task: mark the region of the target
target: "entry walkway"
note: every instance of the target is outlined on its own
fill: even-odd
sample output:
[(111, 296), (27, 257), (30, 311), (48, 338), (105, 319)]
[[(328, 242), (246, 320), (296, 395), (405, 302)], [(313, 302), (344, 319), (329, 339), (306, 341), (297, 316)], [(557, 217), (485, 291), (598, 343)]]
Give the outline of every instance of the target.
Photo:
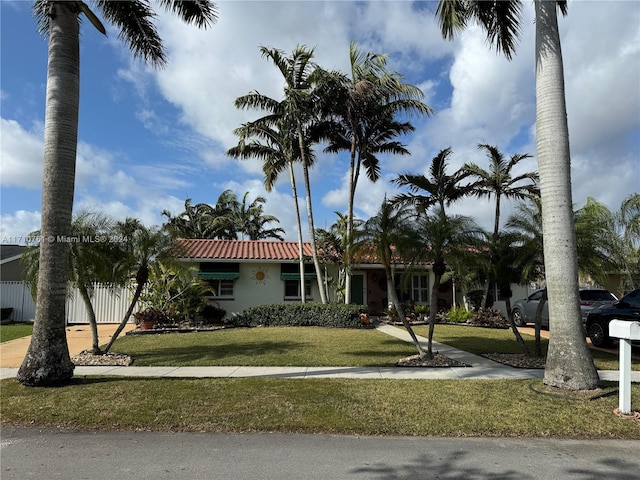
[[(158, 367), (116, 366), (77, 366), (74, 372), (74, 376), (89, 376), (94, 375), (140, 377), (158, 377), (225, 378), (258, 377), (295, 378), (301, 379), (322, 378), (376, 379), (515, 379), (542, 378), (545, 372), (541, 369), (521, 369), (508, 366), (490, 360), (437, 342), (433, 342), (433, 349), (450, 358), (472, 366), (470, 367), (442, 367), (432, 368), (410, 367), (259, 367), (239, 366), (201, 367), (187, 366), (183, 367), (167, 366)], [(15, 377), (20, 363), (9, 367), (5, 363), (5, 354), (10, 350), (22, 360), (29, 343), (28, 338), (20, 344), (9, 345), (17, 340), (0, 345), (0, 357), (2, 364), (0, 371), (0, 379)], [(90, 346), (90, 332), (87, 339), (88, 326), (72, 326), (67, 329), (67, 333), (71, 356)], [(375, 327), (381, 332), (407, 342), (411, 340), (406, 330), (385, 324), (380, 324)], [(601, 380), (618, 381), (618, 371), (599, 371)], [(632, 382), (640, 382), (640, 371), (633, 371)], [(427, 339), (418, 335), (418, 340), (426, 347)], [(100, 325), (100, 335), (109, 328)], [(20, 355), (18, 345), (23, 350)]]

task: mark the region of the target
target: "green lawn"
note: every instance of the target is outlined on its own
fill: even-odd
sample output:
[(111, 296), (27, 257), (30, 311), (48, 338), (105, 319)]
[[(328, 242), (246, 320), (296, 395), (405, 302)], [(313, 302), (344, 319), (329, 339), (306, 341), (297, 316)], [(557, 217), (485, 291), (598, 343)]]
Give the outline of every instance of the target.
[[(68, 386), (57, 388), (24, 387), (12, 378), (0, 382), (1, 425), (93, 429), (235, 432), (299, 432), (359, 435), (404, 435), (599, 438), (640, 439), (640, 423), (619, 418), (612, 413), (619, 403), (615, 383), (605, 383), (601, 391), (572, 394), (547, 389), (540, 380), (416, 380), (308, 379), (256, 378), (214, 379), (75, 377)], [(116, 343), (114, 350), (133, 354), (136, 365), (339, 365), (356, 366), (392, 365), (400, 358), (414, 353), (414, 346), (373, 330), (326, 329), (313, 327), (271, 327), (248, 329), (231, 329), (205, 333), (127, 336)], [(519, 348), (510, 331), (437, 325), (435, 339), (476, 353), (517, 352)], [(640, 385), (632, 385), (632, 407), (640, 406)]]
[(412, 345), (371, 329), (347, 329), (312, 327), (262, 327), (256, 328), (237, 328), (206, 332), (154, 335), (129, 335), (118, 340), (111, 350), (134, 356), (136, 366), (233, 366), (237, 365), (256, 366), (392, 366), (401, 358), (417, 353)]
[(12, 323), (10, 324), (0, 325), (0, 342), (5, 342), (19, 338), (32, 335), (33, 323)]
[[(270, 327), (266, 328), (239, 328), (206, 332), (158, 335), (129, 335), (118, 340), (112, 350), (132, 355), (137, 366), (224, 366), (235, 365), (262, 366), (393, 366), (400, 358), (415, 354), (416, 350), (412, 345), (371, 329), (337, 329), (314, 327)], [(510, 330), (478, 328), (453, 325), (435, 325), (434, 340), (475, 354), (492, 353), (520, 353), (521, 349)], [(592, 350), (597, 369), (618, 369), (618, 355)], [(427, 337), (427, 327), (416, 326), (415, 333)], [(524, 334), (529, 349), (533, 352), (534, 338)], [(632, 366), (633, 370), (640, 370), (640, 360), (634, 358)], [(542, 338), (542, 346), (545, 353), (548, 341)]]
[[(563, 398), (555, 394), (537, 393), (543, 390), (541, 380), (379, 380), (244, 378), (232, 379), (168, 379), (88, 377), (74, 379), (69, 386), (58, 388), (42, 388), (24, 387), (12, 379), (0, 382), (1, 425), (12, 425), (80, 429), (235, 432), (298, 432), (361, 435), (400, 435), (601, 438), (640, 439), (639, 422), (617, 418), (612, 412), (617, 406), (617, 395), (601, 396), (594, 395)], [(640, 384), (632, 386), (632, 405), (640, 405)]]

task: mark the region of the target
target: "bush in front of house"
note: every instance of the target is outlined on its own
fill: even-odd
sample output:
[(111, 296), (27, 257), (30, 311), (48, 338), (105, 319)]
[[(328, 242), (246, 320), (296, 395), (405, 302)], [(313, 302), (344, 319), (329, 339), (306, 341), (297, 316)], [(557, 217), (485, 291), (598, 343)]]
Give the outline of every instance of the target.
[(229, 323), (238, 326), (309, 326), (351, 328), (359, 328), (363, 325), (359, 314), (367, 309), (362, 305), (306, 303), (287, 303), (285, 304), (269, 304), (250, 307), (238, 315), (233, 316), (229, 319)]
[(464, 323), (473, 318), (476, 313), (468, 310), (463, 307), (452, 307), (449, 311), (445, 313), (445, 317), (448, 322), (455, 323)]
[(474, 316), (466, 322), (467, 324), (489, 328), (495, 328), (506, 329), (511, 327), (508, 321), (501, 312), (501, 311), (495, 308), (482, 308), (475, 312), (474, 311)]

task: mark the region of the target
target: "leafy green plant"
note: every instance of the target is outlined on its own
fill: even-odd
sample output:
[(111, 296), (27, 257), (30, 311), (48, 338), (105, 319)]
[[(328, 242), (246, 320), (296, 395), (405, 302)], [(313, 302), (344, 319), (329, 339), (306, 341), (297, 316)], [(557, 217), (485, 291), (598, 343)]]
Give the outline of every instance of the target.
[(362, 305), (329, 304), (311, 303), (287, 303), (285, 304), (270, 304), (251, 307), (230, 319), (230, 324), (248, 326), (312, 326), (354, 328), (361, 328), (360, 312), (366, 311), (366, 307)]
[(428, 305), (415, 305), (414, 310), (417, 315), (428, 315), (430, 310)]
[(474, 312), (466, 310), (464, 307), (452, 307), (445, 315), (446, 320), (453, 323), (465, 323), (474, 316)]
[(147, 290), (140, 299), (147, 307), (159, 310), (165, 313), (168, 322), (178, 323), (183, 322), (194, 323), (197, 316), (207, 304), (207, 297), (216, 294), (208, 284), (197, 277), (193, 269), (187, 269), (180, 266), (168, 265), (158, 262), (153, 267), (151, 273)]

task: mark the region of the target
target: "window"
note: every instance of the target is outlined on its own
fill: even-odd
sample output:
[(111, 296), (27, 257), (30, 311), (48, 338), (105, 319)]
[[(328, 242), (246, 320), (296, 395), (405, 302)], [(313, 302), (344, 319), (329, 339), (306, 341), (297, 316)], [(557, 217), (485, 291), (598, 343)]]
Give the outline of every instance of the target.
[(428, 294), (429, 290), (428, 281), (428, 275), (412, 275), (412, 300), (417, 303), (428, 303)]
[[(284, 294), (285, 299), (301, 299), (300, 288), (300, 280), (284, 280), (285, 291)], [(304, 283), (305, 293), (305, 299), (312, 300), (311, 289), (311, 280), (306, 279)]]
[[(284, 296), (285, 300), (301, 299), (300, 284), (300, 271), (298, 263), (290, 262), (292, 263), (283, 263), (280, 265), (281, 269), (281, 279), (284, 284)], [(313, 264), (305, 264), (304, 267), (305, 272), (304, 277), (305, 299), (312, 300), (311, 288), (312, 282), (316, 277)]]
[(233, 297), (234, 293), (234, 281), (229, 279), (224, 280), (207, 280), (207, 283), (213, 288), (216, 293), (216, 298), (228, 298)]

